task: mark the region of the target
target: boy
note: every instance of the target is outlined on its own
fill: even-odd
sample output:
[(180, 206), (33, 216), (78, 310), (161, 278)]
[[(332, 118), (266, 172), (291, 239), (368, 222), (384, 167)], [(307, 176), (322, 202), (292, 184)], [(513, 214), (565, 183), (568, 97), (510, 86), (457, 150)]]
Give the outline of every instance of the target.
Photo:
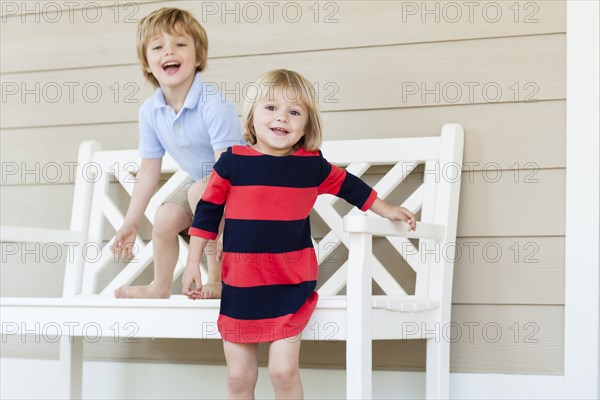
[[(115, 296), (121, 298), (166, 298), (170, 296), (174, 269), (179, 255), (178, 234), (191, 225), (194, 210), (206, 187), (206, 179), (201, 179), (210, 172), (212, 165), (227, 147), (241, 143), (241, 129), (234, 107), (218, 95), (207, 96), (206, 87), (198, 74), (206, 67), (208, 43), (206, 32), (189, 12), (173, 8), (161, 8), (144, 17), (138, 25), (137, 40), (137, 55), (146, 78), (158, 90), (140, 107), (139, 116), (140, 144), (139, 149), (142, 160), (130, 204), (122, 227), (117, 232), (112, 250), (118, 258), (129, 258), (139, 225), (150, 199), (159, 183), (162, 158), (167, 150), (174, 159), (195, 181), (184, 185), (166, 199), (156, 213), (152, 235), (154, 255), (154, 282), (145, 286), (125, 286), (115, 290)], [(219, 298), (221, 293), (220, 263), (215, 254), (207, 254), (208, 264), (208, 282), (201, 289), (200, 298)]]

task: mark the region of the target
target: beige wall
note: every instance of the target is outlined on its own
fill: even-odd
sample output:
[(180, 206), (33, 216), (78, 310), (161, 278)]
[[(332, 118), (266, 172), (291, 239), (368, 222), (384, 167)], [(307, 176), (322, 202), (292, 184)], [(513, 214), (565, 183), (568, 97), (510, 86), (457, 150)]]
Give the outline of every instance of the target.
[[(79, 2), (74, 8), (67, 2), (34, 2), (24, 7), (22, 2), (2, 1), (1, 54), (2, 108), (0, 112), (2, 173), (1, 224), (68, 228), (72, 190), (68, 163), (76, 161), (77, 144), (86, 139), (98, 139), (106, 149), (134, 148), (137, 144), (137, 108), (152, 91), (144, 82), (135, 58), (135, 21), (164, 4), (190, 9), (206, 28), (210, 38), (209, 66), (203, 78), (220, 86), (240, 111), (244, 85), (269, 68), (284, 67), (298, 70), (313, 81), (320, 92), (326, 139), (436, 135), (444, 122), (461, 122), (466, 129), (465, 160), (458, 232), (461, 255), (456, 264), (452, 318), (463, 334), (452, 346), (452, 371), (563, 374), (565, 138), (565, 1), (544, 1), (420, 2), (364, 1), (305, 2), (279, 2), (270, 8), (263, 2), (227, 2), (227, 14), (222, 2), (147, 2), (97, 7), (95, 2)], [(86, 346), (90, 358), (125, 358), (193, 362), (223, 362), (219, 343), (170, 340), (143, 340), (136, 344), (117, 344), (110, 340)], [(63, 271), (59, 264), (41, 260), (38, 266), (30, 255), (23, 266), (13, 262), (21, 256), (3, 256), (1, 285), (2, 296), (59, 296)], [(375, 366), (379, 368), (421, 369), (424, 364), (424, 344), (413, 342), (381, 342), (374, 345)], [(303, 365), (343, 366), (344, 344), (305, 343)], [(56, 357), (57, 349), (53, 344), (16, 341), (2, 346), (3, 356)]]

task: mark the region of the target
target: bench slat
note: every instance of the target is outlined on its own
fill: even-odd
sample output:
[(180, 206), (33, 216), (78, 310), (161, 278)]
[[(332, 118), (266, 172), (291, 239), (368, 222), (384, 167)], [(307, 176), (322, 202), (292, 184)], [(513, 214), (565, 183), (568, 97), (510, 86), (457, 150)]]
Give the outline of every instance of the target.
[(422, 137), (417, 138), (376, 139), (364, 139), (360, 140), (360, 146), (357, 146), (356, 140), (327, 141), (323, 143), (322, 150), (324, 157), (329, 161), (341, 165), (346, 165), (350, 162), (364, 162), (374, 165), (394, 164), (400, 161), (416, 160), (421, 161), (439, 159), (440, 137)]

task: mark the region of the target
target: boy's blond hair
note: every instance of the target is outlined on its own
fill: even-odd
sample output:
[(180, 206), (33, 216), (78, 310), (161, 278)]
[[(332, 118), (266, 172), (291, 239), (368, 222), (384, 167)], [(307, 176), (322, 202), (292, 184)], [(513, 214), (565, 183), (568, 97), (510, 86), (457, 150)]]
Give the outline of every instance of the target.
[(242, 117), (244, 133), (243, 136), (244, 140), (251, 144), (256, 144), (257, 140), (253, 122), (253, 117), (255, 104), (268, 96), (272, 96), (275, 89), (280, 89), (284, 91), (284, 98), (286, 93), (289, 93), (288, 88), (294, 89), (295, 94), (293, 99), (288, 99), (301, 103), (306, 109), (308, 113), (307, 123), (304, 130), (305, 134), (292, 149), (297, 150), (301, 147), (308, 151), (313, 151), (318, 150), (322, 143), (322, 134), (320, 113), (312, 84), (300, 74), (296, 72), (283, 69), (276, 69), (268, 72), (262, 75), (257, 81), (255, 86), (251, 86), (248, 92), (244, 103)]
[(137, 57), (141, 64), (145, 78), (156, 88), (160, 85), (151, 72), (148, 72), (149, 67), (146, 52), (149, 41), (155, 36), (165, 32), (171, 34), (185, 34), (191, 36), (194, 42), (196, 54), (196, 72), (200, 72), (204, 70), (207, 62), (208, 44), (208, 39), (205, 30), (190, 12), (181, 9), (164, 7), (154, 11), (140, 20), (138, 25), (136, 46), (137, 48)]

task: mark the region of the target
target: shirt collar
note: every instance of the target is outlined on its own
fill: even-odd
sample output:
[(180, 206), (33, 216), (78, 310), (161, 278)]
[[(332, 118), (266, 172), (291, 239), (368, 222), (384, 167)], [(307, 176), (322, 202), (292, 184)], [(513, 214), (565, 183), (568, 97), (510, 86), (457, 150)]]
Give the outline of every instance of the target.
[[(199, 73), (197, 73), (194, 78), (193, 82), (189, 90), (185, 100), (182, 108), (192, 109), (196, 107), (201, 96), (203, 87), (203, 82), (201, 78)], [(165, 97), (162, 91), (159, 86), (156, 90), (154, 94), (154, 108), (156, 109), (166, 107)]]

